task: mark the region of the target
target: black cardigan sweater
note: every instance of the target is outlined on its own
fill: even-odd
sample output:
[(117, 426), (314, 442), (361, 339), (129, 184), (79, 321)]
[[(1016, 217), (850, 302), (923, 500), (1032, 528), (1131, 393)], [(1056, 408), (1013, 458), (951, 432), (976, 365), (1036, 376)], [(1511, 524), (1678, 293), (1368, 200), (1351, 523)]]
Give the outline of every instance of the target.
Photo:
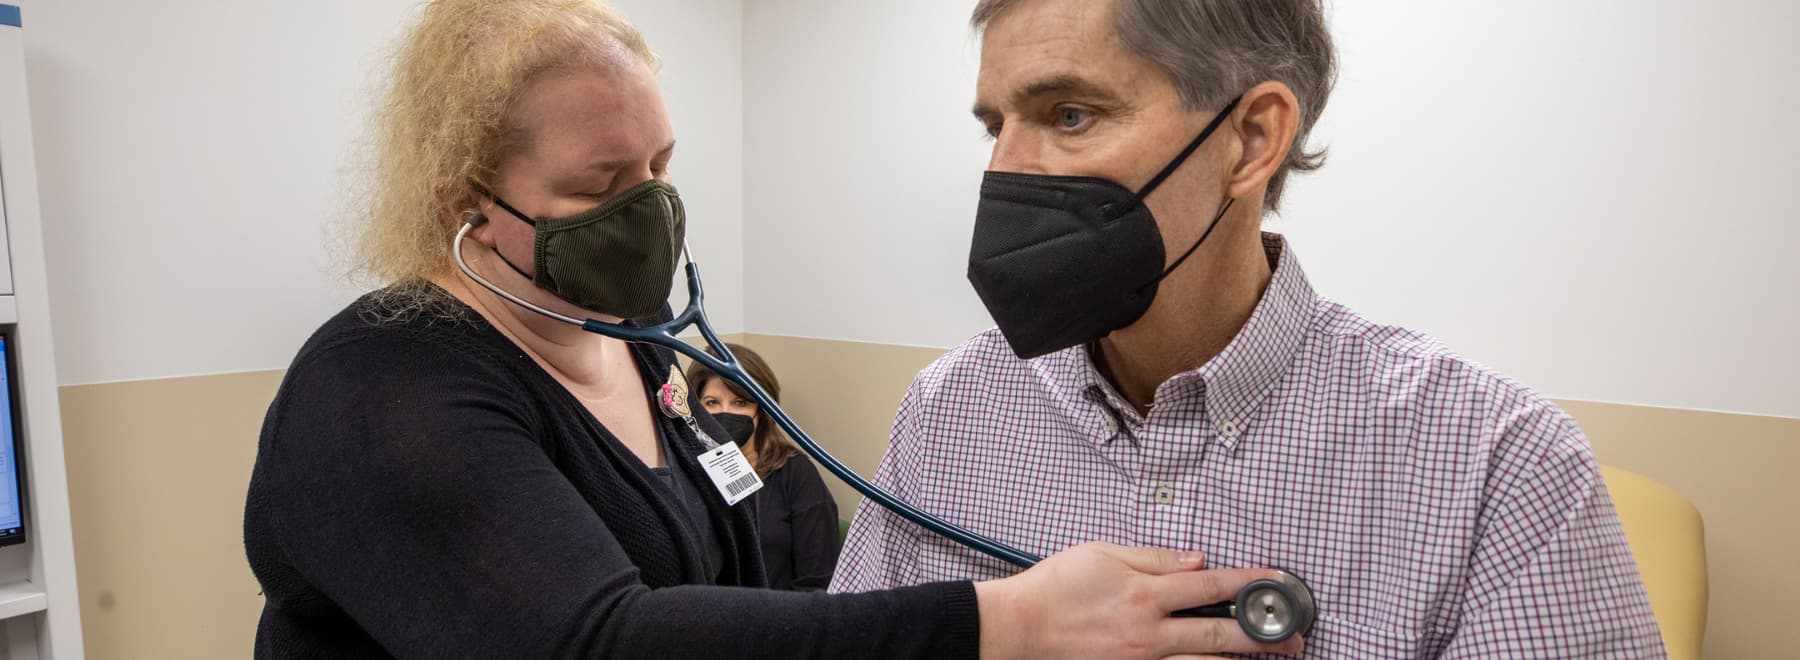
[(770, 588), (801, 591), (825, 590), (831, 581), (839, 554), (839, 512), (834, 499), (822, 480), (818, 470), (805, 455), (796, 455), (768, 475), (763, 488), (746, 502), (754, 509), (760, 531), (760, 546)]
[[(693, 516), (684, 513), (676, 495), (547, 373), (475, 312), (433, 287), (425, 287), (432, 312), (391, 311), (374, 296), (357, 301), (322, 326), (297, 354), (266, 417), (246, 505), (245, 542), (248, 559), (267, 596), (254, 647), (257, 658), (974, 658), (978, 648), (978, 613), (971, 583), (941, 583), (868, 594), (834, 595), (757, 590), (766, 580), (748, 506), (725, 507), (694, 459), (703, 447), (688, 427), (653, 412), (674, 451), (668, 461), (702, 488), (725, 565), (711, 567)], [(662, 385), (676, 356), (666, 349), (637, 345), (633, 347), (647, 390)]]

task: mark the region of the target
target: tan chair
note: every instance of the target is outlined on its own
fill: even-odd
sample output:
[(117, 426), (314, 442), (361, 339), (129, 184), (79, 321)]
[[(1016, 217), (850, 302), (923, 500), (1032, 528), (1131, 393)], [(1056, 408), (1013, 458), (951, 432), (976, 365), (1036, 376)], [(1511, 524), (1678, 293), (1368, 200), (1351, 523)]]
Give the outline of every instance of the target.
[(1639, 474), (1608, 466), (1602, 466), (1602, 473), (1648, 592), (1649, 600), (1672, 660), (1700, 659), (1707, 617), (1708, 580), (1703, 521), (1694, 506), (1678, 492)]

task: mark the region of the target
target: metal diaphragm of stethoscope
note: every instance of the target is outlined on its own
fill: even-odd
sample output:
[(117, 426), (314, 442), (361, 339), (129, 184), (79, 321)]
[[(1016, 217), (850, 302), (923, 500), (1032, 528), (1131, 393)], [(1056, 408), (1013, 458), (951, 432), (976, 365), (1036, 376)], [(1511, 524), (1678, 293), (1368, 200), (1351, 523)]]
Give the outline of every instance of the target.
[(1243, 631), (1253, 640), (1266, 643), (1278, 643), (1295, 635), (1308, 636), (1316, 618), (1316, 605), (1310, 587), (1293, 574), (1277, 569), (1277, 577), (1254, 580), (1241, 588), (1233, 600), (1176, 612), (1177, 616), (1235, 618)]
[[(480, 286), (514, 304), (541, 315), (576, 326), (593, 333), (630, 342), (646, 343), (668, 348), (699, 363), (743, 389), (800, 447), (831, 473), (879, 505), (909, 521), (977, 551), (1025, 569), (1042, 559), (997, 541), (981, 536), (906, 503), (872, 484), (828, 453), (784, 411), (778, 403), (745, 371), (713, 329), (704, 309), (704, 295), (698, 270), (684, 244), (683, 253), (689, 298), (685, 309), (668, 322), (640, 327), (572, 317), (530, 302), (491, 283), (467, 265), (462, 252), (464, 237), (483, 219), (465, 223), (453, 239), (452, 254), (459, 269)], [(1316, 606), (1311, 589), (1300, 579), (1283, 571), (1274, 579), (1258, 579), (1244, 586), (1233, 600), (1175, 612), (1178, 617), (1234, 618), (1251, 638), (1264, 643), (1280, 642), (1296, 635), (1307, 636), (1316, 618)], [(710, 353), (675, 336), (691, 327), (699, 331)]]

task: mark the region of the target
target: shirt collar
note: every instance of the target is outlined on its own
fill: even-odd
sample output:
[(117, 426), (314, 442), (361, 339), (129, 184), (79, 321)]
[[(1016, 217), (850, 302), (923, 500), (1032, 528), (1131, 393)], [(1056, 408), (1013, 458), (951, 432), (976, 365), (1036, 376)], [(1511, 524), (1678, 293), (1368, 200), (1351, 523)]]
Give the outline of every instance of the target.
[[(1155, 406), (1175, 405), (1199, 393), (1204, 393), (1205, 411), (1213, 436), (1229, 449), (1254, 426), (1253, 414), (1282, 378), (1305, 337), (1316, 302), (1316, 294), (1281, 234), (1263, 233), (1263, 247), (1273, 269), (1271, 279), (1252, 315), (1225, 349), (1199, 368), (1172, 377), (1157, 387)], [(1118, 435), (1111, 422), (1118, 418), (1135, 418), (1135, 412), (1097, 370), (1085, 345), (1056, 352), (1039, 360), (1039, 370), (1056, 388), (1064, 405), (1079, 418), (1092, 417), (1097, 411), (1103, 419), (1090, 420), (1096, 432), (1088, 435), (1102, 445)], [(1112, 410), (1095, 410), (1096, 404)]]

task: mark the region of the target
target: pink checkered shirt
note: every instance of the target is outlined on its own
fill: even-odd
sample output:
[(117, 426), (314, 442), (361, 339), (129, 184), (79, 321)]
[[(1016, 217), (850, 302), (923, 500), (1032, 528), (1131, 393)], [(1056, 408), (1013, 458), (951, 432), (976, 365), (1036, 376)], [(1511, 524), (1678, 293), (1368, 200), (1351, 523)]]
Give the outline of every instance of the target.
[[(1159, 385), (1150, 414), (1142, 417), (1098, 374), (1083, 347), (1020, 361), (997, 331), (984, 332), (920, 373), (904, 399), (876, 481), (902, 498), (958, 524), (1042, 556), (1087, 541), (1205, 551), (1213, 567), (1281, 567), (1304, 578), (1316, 592), (1320, 615), (1304, 655), (1339, 658), (1497, 657), (1514, 658), (1660, 657), (1666, 654), (1629, 548), (1585, 437), (1568, 415), (1530, 389), (1465, 360), (1422, 334), (1372, 323), (1315, 293), (1280, 235), (1263, 238), (1274, 273), (1262, 300), (1238, 336), (1214, 360)], [(1001, 577), (1015, 570), (865, 503), (858, 511), (832, 589), (854, 592), (934, 581)]]

